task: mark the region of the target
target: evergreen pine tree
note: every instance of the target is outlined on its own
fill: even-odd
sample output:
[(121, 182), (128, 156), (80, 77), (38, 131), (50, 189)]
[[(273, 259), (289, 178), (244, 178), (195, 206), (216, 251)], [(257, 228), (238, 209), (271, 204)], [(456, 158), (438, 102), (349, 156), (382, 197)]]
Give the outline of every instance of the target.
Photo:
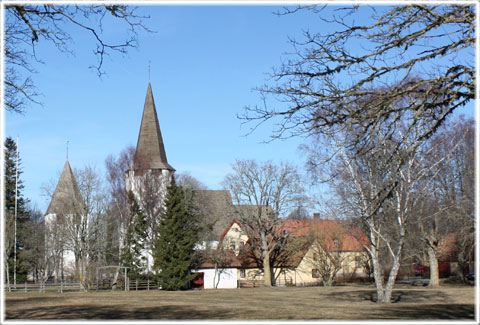
[[(11, 239), (6, 241), (11, 247), (5, 247), (5, 250), (8, 255), (9, 276), (13, 280), (14, 260), (14, 240), (15, 196), (17, 165), (17, 148), (16, 143), (11, 137), (7, 137), (5, 141), (4, 154), (4, 158), (5, 178), (4, 182), (5, 200), (4, 204), (6, 224), (5, 232), (5, 236)], [(25, 228), (29, 220), (29, 209), (27, 208), (28, 200), (24, 198), (23, 193), (24, 186), (21, 177), (22, 171), (20, 157), (18, 163), (17, 202), (17, 281), (24, 281), (28, 272), (28, 263), (22, 259), (24, 244), (27, 234)]]
[(128, 200), (130, 204), (131, 221), (127, 232), (125, 245), (122, 250), (121, 257), (123, 265), (129, 268), (128, 273), (129, 276), (135, 278), (141, 277), (146, 268), (147, 259), (146, 256), (142, 256), (142, 251), (145, 247), (145, 242), (147, 235), (147, 225), (146, 216), (142, 209), (139, 206), (135, 199), (132, 190), (128, 194)]
[(165, 210), (158, 228), (158, 234), (154, 252), (155, 267), (158, 271), (157, 276), (157, 282), (164, 290), (178, 290), (184, 288), (187, 283), (195, 276), (188, 271), (192, 268), (195, 258), (194, 247), (198, 240), (199, 226), (197, 219), (197, 214), (193, 207), (193, 192), (188, 189), (184, 189), (173, 182), (168, 188), (165, 203)]

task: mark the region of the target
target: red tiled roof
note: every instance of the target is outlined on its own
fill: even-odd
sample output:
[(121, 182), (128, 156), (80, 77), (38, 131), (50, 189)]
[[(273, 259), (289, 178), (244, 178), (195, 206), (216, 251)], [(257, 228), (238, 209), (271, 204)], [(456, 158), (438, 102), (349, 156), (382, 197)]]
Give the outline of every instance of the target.
[(238, 268), (242, 266), (241, 262), (232, 250), (214, 250), (209, 252), (205, 251), (199, 252), (200, 265), (197, 266), (197, 268), (215, 268), (215, 257), (217, 260), (217, 267), (220, 267)]
[[(307, 219), (305, 220), (285, 220), (280, 227), (289, 231), (291, 236), (296, 237), (307, 236), (311, 236), (314, 238), (322, 238), (326, 243), (328, 251), (364, 251), (364, 248), (362, 244), (368, 244), (368, 237), (358, 228), (352, 228), (350, 221), (338, 220)], [(338, 240), (338, 245), (335, 244), (335, 239)]]
[[(342, 251), (346, 252), (361, 251), (365, 250), (362, 244), (367, 245), (369, 241), (367, 236), (358, 228), (351, 228), (351, 222), (344, 220), (335, 220), (313, 219), (294, 220), (288, 219), (279, 224), (279, 231), (285, 230), (289, 232), (291, 237), (306, 237), (311, 236), (314, 238), (322, 238), (326, 243), (328, 251)], [(225, 235), (234, 223), (236, 223), (243, 228), (241, 222), (237, 219), (233, 219), (221, 235), (219, 245), (221, 245)], [(334, 241), (337, 240), (337, 245)]]

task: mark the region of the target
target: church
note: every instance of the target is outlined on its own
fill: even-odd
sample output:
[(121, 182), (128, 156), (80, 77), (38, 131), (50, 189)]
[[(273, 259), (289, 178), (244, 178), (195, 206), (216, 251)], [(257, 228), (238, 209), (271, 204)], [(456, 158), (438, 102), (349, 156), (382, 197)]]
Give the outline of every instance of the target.
[[(153, 230), (160, 219), (168, 186), (174, 177), (175, 169), (168, 162), (152, 90), (151, 83), (149, 82), (146, 95), (135, 154), (133, 164), (126, 174), (126, 192), (132, 191), (136, 200), (149, 217), (149, 236), (144, 254), (148, 259), (146, 268), (149, 273), (153, 267), (152, 245), (155, 241), (155, 235)], [(218, 240), (221, 233), (230, 220), (233, 207), (230, 193), (225, 190), (196, 190), (196, 204), (206, 222), (214, 224), (212, 232), (204, 240)]]
[[(175, 169), (168, 162), (152, 90), (151, 84), (149, 81), (147, 89), (134, 159), (132, 164), (125, 174), (126, 193), (132, 192), (139, 206), (145, 211), (148, 218), (149, 228), (145, 251), (141, 253), (147, 258), (146, 272), (151, 272), (153, 266), (152, 245), (155, 241), (155, 234), (153, 230), (158, 222), (163, 208), (167, 187), (174, 177)], [(45, 223), (48, 227), (49, 236), (56, 237), (46, 241), (59, 249), (63, 247), (67, 248), (55, 264), (56, 266), (53, 273), (63, 278), (63, 274), (76, 274), (81, 266), (80, 252), (73, 250), (73, 246), (59, 240), (65, 236), (53, 236), (55, 226), (61, 221), (63, 224), (71, 222), (74, 216), (85, 215), (82, 211), (83, 202), (77, 181), (67, 160), (45, 215)], [(203, 240), (218, 240), (222, 232), (231, 220), (233, 209), (232, 201), (229, 191), (223, 190), (196, 190), (196, 203), (206, 223), (213, 224), (213, 230)], [(87, 228), (88, 216), (82, 216), (80, 221)], [(54, 256), (55, 249), (53, 246), (48, 248)], [(75, 236), (67, 236), (71, 238)]]
[[(252, 205), (234, 205), (228, 190), (196, 190), (195, 203), (205, 224), (212, 224), (213, 228), (196, 247), (201, 255), (209, 252), (204, 249), (207, 245), (214, 249), (218, 246), (225, 255), (220, 268), (207, 255), (193, 272), (198, 275), (192, 286), (199, 288), (234, 288), (250, 281), (260, 281), (263, 277), (263, 270), (250, 250), (244, 248), (255, 244), (245, 231), (241, 222), (236, 217), (251, 214)], [(125, 187), (126, 193), (132, 192), (136, 201), (147, 217), (147, 228), (144, 249), (141, 253), (145, 258), (144, 269), (149, 273), (153, 272), (153, 262), (152, 249), (156, 234), (156, 226), (160, 221), (168, 186), (175, 177), (175, 168), (168, 162), (151, 85), (149, 81), (146, 94), (135, 154), (130, 167), (125, 172)], [(78, 183), (67, 159), (49, 206), (45, 216), (45, 224), (47, 228), (46, 243), (46, 258), (52, 258), (53, 269), (51, 273), (56, 278), (72, 276), (81, 281), (89, 262), (88, 249), (80, 239), (88, 235), (89, 216), (86, 211)], [(273, 267), (277, 285), (289, 285), (318, 284), (320, 280), (315, 264), (315, 244), (308, 244), (295, 254), (285, 256), (283, 263)], [(366, 253), (358, 240), (344, 233), (342, 240), (342, 247), (331, 247), (327, 249), (344, 256), (341, 271), (343, 277), (352, 276), (365, 276), (361, 263)], [(283, 220), (279, 225), (284, 231), (288, 231), (293, 240), (302, 240), (309, 233), (324, 233), (340, 226), (334, 222), (321, 221), (318, 216), (312, 220)], [(127, 234), (119, 232), (119, 240)]]

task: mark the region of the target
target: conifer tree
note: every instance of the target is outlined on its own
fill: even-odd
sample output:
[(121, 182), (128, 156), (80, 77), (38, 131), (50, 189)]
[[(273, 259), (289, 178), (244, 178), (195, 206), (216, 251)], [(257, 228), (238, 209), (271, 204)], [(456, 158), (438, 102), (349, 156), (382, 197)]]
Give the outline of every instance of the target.
[(154, 251), (155, 267), (157, 271), (157, 282), (164, 290), (178, 290), (183, 288), (194, 276), (189, 273), (195, 260), (194, 247), (198, 240), (199, 226), (197, 214), (193, 206), (193, 191), (178, 186), (173, 182), (168, 188), (165, 203), (165, 209), (160, 223), (158, 229), (158, 235)]
[(21, 177), (22, 171), (20, 157), (18, 160), (18, 174), (17, 171), (17, 147), (16, 143), (11, 137), (7, 137), (5, 141), (4, 154), (4, 158), (5, 178), (4, 182), (5, 200), (4, 204), (5, 214), (5, 247), (6, 261), (8, 264), (8, 273), (10, 278), (13, 278), (14, 265), (15, 221), (15, 199), (17, 199), (17, 236), (16, 240), (17, 248), (17, 281), (24, 281), (28, 271), (27, 266), (22, 259), (24, 242), (26, 234), (25, 227), (29, 219), (29, 211), (27, 207), (28, 201), (23, 195), (24, 186)]
[(142, 251), (145, 247), (145, 240), (147, 236), (147, 225), (145, 213), (143, 211), (139, 206), (135, 199), (132, 190), (128, 194), (128, 200), (130, 204), (131, 222), (127, 232), (125, 245), (122, 250), (121, 257), (124, 266), (129, 267), (128, 272), (129, 276), (137, 278), (145, 271), (147, 257), (142, 255)]

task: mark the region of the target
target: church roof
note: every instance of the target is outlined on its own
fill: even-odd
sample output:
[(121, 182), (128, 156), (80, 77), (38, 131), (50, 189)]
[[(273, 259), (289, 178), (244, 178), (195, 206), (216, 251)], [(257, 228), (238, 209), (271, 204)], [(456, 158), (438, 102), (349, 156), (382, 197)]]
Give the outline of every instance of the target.
[(223, 231), (230, 221), (234, 214), (231, 196), (229, 190), (196, 190), (195, 201), (196, 206), (204, 217), (206, 221), (205, 223), (213, 223), (213, 227), (210, 240), (218, 240)]
[(78, 210), (83, 204), (82, 197), (76, 180), (68, 160), (67, 160), (65, 164), (61, 175), (56, 187), (51, 201), (47, 210), (46, 215), (53, 213), (58, 214), (72, 214), (78, 211)]
[(168, 164), (163, 141), (157, 115), (152, 91), (150, 82), (149, 82), (145, 101), (141, 125), (134, 160), (133, 170), (158, 169), (162, 169), (175, 170), (172, 166)]

